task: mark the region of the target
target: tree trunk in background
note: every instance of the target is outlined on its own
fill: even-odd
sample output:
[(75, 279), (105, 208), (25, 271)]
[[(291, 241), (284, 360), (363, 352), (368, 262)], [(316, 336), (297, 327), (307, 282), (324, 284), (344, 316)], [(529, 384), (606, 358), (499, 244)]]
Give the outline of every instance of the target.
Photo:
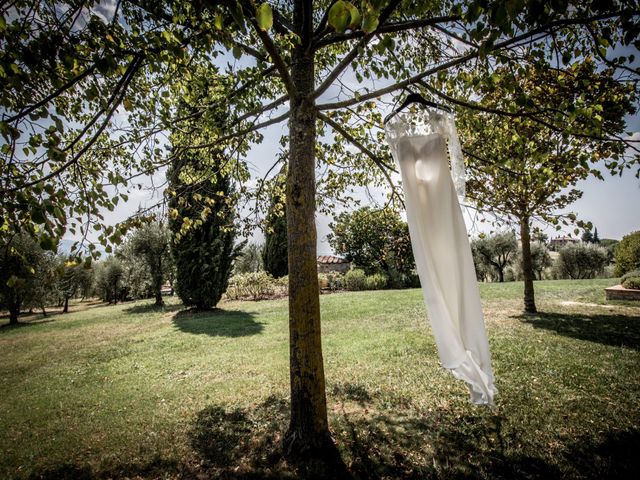
[(527, 313), (536, 313), (537, 311), (535, 303), (534, 288), (534, 275), (531, 256), (530, 233), (529, 216), (525, 216), (520, 219), (520, 234), (522, 246), (522, 267), (524, 282), (524, 311)]
[(65, 296), (64, 299), (64, 306), (62, 312), (63, 313), (68, 313), (68, 309), (69, 297)]
[(288, 237), (290, 362), (291, 402), (291, 414), (290, 425), (284, 439), (285, 454), (289, 456), (308, 456), (323, 457), (333, 446), (328, 426), (322, 351), (317, 263), (315, 213), (316, 208), (315, 189), (315, 167), (316, 113), (312, 93), (314, 89), (314, 58), (308, 47), (312, 32), (312, 2), (297, 0), (294, 12), (294, 23), (301, 35), (301, 42), (293, 52), (291, 75), (294, 86), (290, 96), (290, 107), (291, 115), (289, 125), (290, 149), (286, 196)]
[(18, 317), (19, 319), (21, 300), (18, 298), (10, 299), (9, 306), (9, 314), (10, 312), (9, 320), (9, 324), (14, 325), (18, 323)]

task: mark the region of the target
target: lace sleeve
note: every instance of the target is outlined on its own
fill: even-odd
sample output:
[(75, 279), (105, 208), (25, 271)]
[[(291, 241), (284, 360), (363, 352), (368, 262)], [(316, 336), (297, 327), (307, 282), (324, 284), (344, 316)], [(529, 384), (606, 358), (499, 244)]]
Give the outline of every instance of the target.
[(464, 200), (466, 193), (466, 177), (464, 159), (460, 142), (455, 124), (455, 120), (453, 115), (446, 115), (445, 130), (449, 146), (449, 150), (451, 169), (451, 174), (455, 189), (460, 201)]

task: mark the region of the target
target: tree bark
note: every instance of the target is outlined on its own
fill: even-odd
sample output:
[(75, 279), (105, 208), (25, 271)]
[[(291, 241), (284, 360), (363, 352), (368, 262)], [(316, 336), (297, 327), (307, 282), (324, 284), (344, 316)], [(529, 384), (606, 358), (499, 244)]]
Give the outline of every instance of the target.
[(522, 248), (522, 265), (524, 284), (524, 311), (527, 313), (536, 313), (537, 309), (535, 304), (534, 285), (534, 275), (531, 255), (529, 216), (524, 216), (520, 218), (520, 232)]
[(319, 292), (317, 277), (317, 266), (315, 212), (316, 207), (315, 190), (316, 111), (312, 95), (314, 88), (314, 57), (309, 47), (312, 33), (312, 2), (297, 0), (294, 11), (294, 23), (301, 35), (301, 41), (292, 54), (291, 75), (294, 91), (289, 92), (291, 116), (289, 124), (290, 154), (286, 194), (286, 210), (288, 230), (289, 308), (291, 411), (290, 425), (284, 439), (284, 448), (286, 456), (325, 456), (326, 452), (335, 448), (329, 432), (328, 425), (321, 339)]
[(164, 304), (161, 291), (162, 287), (163, 280), (162, 269), (162, 258), (160, 253), (157, 258), (156, 269), (154, 276), (153, 274), (155, 297), (155, 306), (163, 306)]
[(15, 298), (10, 300), (9, 309), (10, 316), (9, 317), (9, 324), (14, 325), (18, 324), (18, 320), (20, 312), (20, 308), (21, 302), (19, 298)]
[(503, 268), (498, 268), (498, 272), (499, 282), (502, 283), (504, 282), (504, 268), (502, 267)]
[(70, 297), (66, 296), (64, 298), (64, 306), (62, 312), (63, 313), (68, 313), (68, 308), (69, 298)]

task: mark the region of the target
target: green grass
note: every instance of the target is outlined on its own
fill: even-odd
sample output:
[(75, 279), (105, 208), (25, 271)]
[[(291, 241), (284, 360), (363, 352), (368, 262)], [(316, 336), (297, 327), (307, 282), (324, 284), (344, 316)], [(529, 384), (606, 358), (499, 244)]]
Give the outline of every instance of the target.
[[(521, 283), (480, 285), (499, 393), (495, 410), (469, 405), (465, 386), (440, 367), (419, 290), (343, 293), (322, 296), (323, 342), (330, 423), (336, 443), (351, 474), (360, 478), (551, 478), (620, 478), (637, 474), (640, 412), (640, 306), (629, 303), (605, 304), (603, 288), (612, 280), (535, 282), (540, 315), (521, 316)], [(288, 340), (286, 300), (223, 303), (218, 312), (192, 314), (173, 304), (158, 310), (146, 302), (96, 307), (0, 330), (0, 478), (228, 477), (239, 478), (290, 477), (302, 471), (278, 457), (278, 444), (286, 425), (288, 398)]]

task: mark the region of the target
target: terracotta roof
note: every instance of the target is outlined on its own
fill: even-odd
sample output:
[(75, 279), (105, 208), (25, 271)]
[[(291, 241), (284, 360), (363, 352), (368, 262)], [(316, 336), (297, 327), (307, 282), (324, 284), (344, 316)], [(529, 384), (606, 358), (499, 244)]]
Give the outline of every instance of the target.
[(318, 256), (317, 259), (317, 263), (322, 264), (336, 264), (349, 263), (349, 261), (341, 257), (333, 256), (329, 255), (325, 255), (323, 256)]

